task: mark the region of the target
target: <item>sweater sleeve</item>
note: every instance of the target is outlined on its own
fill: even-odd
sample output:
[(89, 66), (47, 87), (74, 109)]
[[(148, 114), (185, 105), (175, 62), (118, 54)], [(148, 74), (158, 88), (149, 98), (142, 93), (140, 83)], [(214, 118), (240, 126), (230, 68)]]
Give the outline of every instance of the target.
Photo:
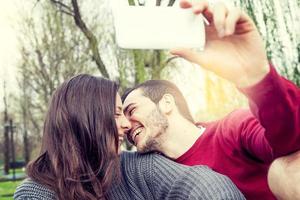
[(228, 177), (217, 173), (213, 171), (206, 166), (187, 166), (181, 165), (170, 160), (162, 156), (154, 154), (152, 157), (153, 161), (153, 172), (152, 176), (155, 199), (166, 199), (179, 200), (183, 199), (200, 200), (224, 200), (229, 199), (234, 200), (241, 199), (245, 199), (241, 193)]
[(180, 200), (184, 199), (188, 200), (192, 200), (196, 199), (203, 200), (232, 199), (230, 200), (244, 199), (244, 197), (230, 179), (213, 171), (209, 168), (205, 166), (197, 166), (191, 167), (178, 164), (160, 155), (152, 153), (143, 155), (136, 153), (127, 153), (123, 155), (123, 162), (126, 161), (126, 172), (125, 177), (127, 184), (131, 186), (132, 199), (141, 199)]
[[(255, 120), (251, 120), (250, 125), (253, 128), (245, 128), (242, 137), (242, 142), (248, 151), (258, 157), (262, 157), (270, 161), (280, 156), (285, 155), (300, 149), (300, 89), (291, 82), (280, 76), (278, 74), (272, 66), (269, 73), (262, 81), (252, 87), (241, 89), (242, 92), (248, 97), (250, 109), (252, 113), (258, 121), (258, 126), (254, 125)], [(270, 149), (266, 146), (267, 142), (269, 146), (270, 144), (271, 152), (264, 152), (265, 149)], [(265, 158), (267, 153), (269, 153), (269, 157)]]
[(14, 200), (56, 200), (56, 198), (55, 193), (44, 186), (33, 181), (29, 179), (25, 179), (17, 188), (14, 194)]

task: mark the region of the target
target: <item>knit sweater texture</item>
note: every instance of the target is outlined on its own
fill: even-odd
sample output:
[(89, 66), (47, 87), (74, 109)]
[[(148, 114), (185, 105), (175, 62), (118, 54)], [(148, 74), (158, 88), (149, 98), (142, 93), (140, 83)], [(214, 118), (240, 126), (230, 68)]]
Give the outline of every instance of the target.
[[(151, 153), (151, 154), (142, 155), (135, 153), (123, 152), (121, 156), (121, 168), (122, 180), (118, 183), (114, 183), (107, 195), (108, 199), (127, 200), (155, 200), (153, 199), (162, 200), (177, 200), (181, 199), (202, 200), (239, 200), (246, 199), (228, 177), (215, 172), (206, 166), (197, 166), (191, 167), (178, 164), (160, 155)], [(42, 185), (30, 179), (26, 179), (16, 190), (14, 197), (15, 200), (33, 199), (38, 200), (53, 200), (57, 198), (54, 192)]]

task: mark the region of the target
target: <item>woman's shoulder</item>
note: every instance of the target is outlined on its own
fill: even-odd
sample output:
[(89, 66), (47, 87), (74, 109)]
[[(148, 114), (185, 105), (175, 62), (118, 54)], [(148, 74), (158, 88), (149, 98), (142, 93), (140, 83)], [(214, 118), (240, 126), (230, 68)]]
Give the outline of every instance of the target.
[(14, 199), (17, 200), (31, 199), (40, 200), (55, 200), (56, 198), (55, 193), (51, 190), (49, 189), (45, 186), (34, 181), (30, 179), (25, 179), (17, 188), (14, 194)]

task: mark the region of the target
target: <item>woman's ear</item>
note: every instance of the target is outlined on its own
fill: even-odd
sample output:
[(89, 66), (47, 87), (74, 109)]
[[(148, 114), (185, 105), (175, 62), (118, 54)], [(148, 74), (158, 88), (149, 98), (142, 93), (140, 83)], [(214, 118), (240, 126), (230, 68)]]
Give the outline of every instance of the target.
[(174, 96), (168, 93), (166, 95), (165, 93), (161, 99), (158, 104), (159, 108), (163, 113), (167, 115), (171, 113), (174, 110), (175, 106), (176, 106)]

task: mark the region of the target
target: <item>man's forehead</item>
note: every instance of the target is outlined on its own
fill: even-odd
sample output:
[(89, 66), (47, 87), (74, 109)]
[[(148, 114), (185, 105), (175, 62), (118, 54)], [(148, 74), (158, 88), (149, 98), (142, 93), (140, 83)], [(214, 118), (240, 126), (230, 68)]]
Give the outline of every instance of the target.
[(123, 106), (124, 104), (124, 108), (125, 107), (132, 103), (136, 103), (139, 99), (144, 97), (141, 89), (137, 89), (135, 90), (134, 90), (128, 94), (129, 95), (125, 98), (124, 102)]

